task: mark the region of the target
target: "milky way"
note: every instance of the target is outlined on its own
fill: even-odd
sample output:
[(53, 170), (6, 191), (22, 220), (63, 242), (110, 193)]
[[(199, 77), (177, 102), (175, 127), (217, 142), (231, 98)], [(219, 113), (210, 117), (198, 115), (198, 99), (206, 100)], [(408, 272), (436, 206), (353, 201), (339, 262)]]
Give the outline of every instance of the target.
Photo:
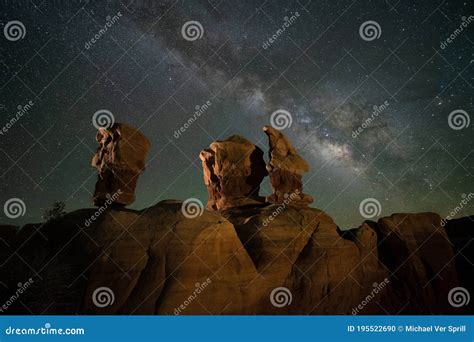
[[(374, 197), (380, 204), (379, 216), (400, 212), (435, 211), (445, 216), (462, 201), (464, 195), (474, 192), (473, 124), (457, 126), (448, 117), (454, 111), (470, 122), (473, 114), (474, 56), (474, 5), (467, 1), (416, 1), (407, 3), (391, 1), (212, 1), (110, 1), (101, 3), (80, 1), (3, 1), (0, 15), (2, 24), (0, 125), (10, 127), (1, 133), (1, 205), (11, 198), (21, 198), (27, 207), (24, 217), (12, 219), (1, 214), (1, 224), (17, 224), (40, 220), (43, 212), (55, 201), (64, 201), (68, 211), (90, 206), (96, 175), (89, 162), (97, 146), (92, 118), (98, 110), (105, 109), (111, 112), (117, 122), (125, 122), (140, 129), (152, 142), (148, 166), (139, 181), (137, 201), (131, 208), (141, 209), (168, 198), (183, 199), (195, 197), (205, 202), (207, 197), (198, 154), (213, 141), (235, 134), (242, 135), (267, 151), (267, 142), (261, 128), (270, 122), (271, 114), (279, 109), (288, 112), (292, 124), (283, 130), (313, 168), (304, 177), (304, 190), (315, 198), (314, 206), (328, 212), (341, 227), (356, 227), (365, 219), (358, 206), (365, 199)], [(24, 36), (13, 41), (5, 28), (13, 20), (24, 25)], [(196, 120), (179, 134), (175, 134), (205, 103), (209, 103)], [(467, 203), (457, 216), (474, 214), (474, 203)], [(30, 100), (33, 104), (10, 126), (11, 120)], [(266, 179), (261, 194), (269, 194), (270, 188)]]

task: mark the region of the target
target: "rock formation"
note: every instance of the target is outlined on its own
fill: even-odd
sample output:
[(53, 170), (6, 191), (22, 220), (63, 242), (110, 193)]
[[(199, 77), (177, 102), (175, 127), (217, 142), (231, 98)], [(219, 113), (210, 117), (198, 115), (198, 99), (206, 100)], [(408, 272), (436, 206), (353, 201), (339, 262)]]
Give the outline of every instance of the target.
[[(448, 235), (449, 240), (452, 244), (453, 251), (455, 256), (455, 265), (460, 285), (468, 290), (471, 296), (474, 294), (474, 227), (474, 216), (470, 216), (448, 221), (444, 227)], [(474, 313), (474, 301), (472, 298), (465, 307), (465, 312)]]
[(95, 205), (100, 206), (109, 201), (117, 205), (128, 205), (134, 202), (135, 198), (135, 190), (139, 175), (144, 170), (146, 157), (150, 146), (149, 140), (144, 135), (134, 128), (125, 124), (117, 123), (109, 128), (100, 128), (96, 136), (99, 147), (92, 160), (92, 166), (98, 169), (99, 175), (96, 185), (93, 200)]
[[(200, 154), (209, 195), (208, 209), (192, 219), (182, 213), (183, 202), (167, 200), (140, 211), (114, 206), (100, 213), (101, 219), (95, 221), (98, 211), (94, 209), (77, 210), (43, 224), (30, 224), (23, 227), (0, 226), (0, 302), (7, 303), (0, 308), (2, 314), (246, 314), (472, 314), (473, 306), (452, 306), (451, 290), (461, 287), (474, 294), (472, 275), (472, 218), (445, 222), (435, 213), (395, 214), (375, 222), (367, 221), (358, 229), (341, 231), (325, 212), (307, 206), (311, 199), (302, 193), (301, 175), (309, 168), (283, 134), (270, 127), (264, 127), (271, 143), (268, 169), (274, 193), (270, 198), (273, 203), (266, 203), (258, 194), (261, 181), (267, 174), (262, 151), (250, 142), (238, 136), (215, 142)], [(96, 139), (100, 145), (92, 163), (100, 171), (94, 199), (98, 205), (111, 198), (114, 203), (124, 205), (133, 202), (136, 181), (144, 166), (149, 143), (143, 135), (129, 126), (118, 124), (109, 129), (100, 129)], [(281, 202), (294, 192), (298, 194), (283, 211)], [(20, 286), (22, 290), (20, 301), (13, 296)], [(28, 288), (22, 288), (28, 280)]]
[[(13, 302), (2, 314), (205, 314), (464, 314), (469, 307), (454, 307), (449, 304), (448, 293), (453, 287), (464, 286), (472, 293), (471, 282), (459, 283), (452, 247), (438, 215), (430, 213), (392, 215), (376, 222), (366, 222), (358, 229), (340, 231), (331, 218), (323, 211), (305, 206), (287, 208), (266, 225), (262, 224), (279, 206), (275, 205), (233, 208), (220, 212), (204, 211), (202, 215), (192, 219), (186, 218), (181, 212), (182, 202), (167, 200), (142, 211), (114, 208), (103, 213), (103, 217), (89, 226), (81, 226), (86, 219), (94, 214), (94, 209), (79, 210), (44, 225), (27, 225), (20, 230), (0, 228), (0, 241), (4, 246), (0, 253), (0, 275), (3, 285), (0, 289), (0, 299), (4, 304), (17, 289), (17, 285), (33, 277), (34, 283), (21, 294), (21, 301)], [(465, 232), (472, 230), (473, 221), (463, 228)], [(465, 254), (467, 245), (459, 245)], [(457, 228), (457, 236), (464, 234)], [(275, 290), (282, 292), (276, 298)]]
[(281, 203), (285, 201), (289, 202), (288, 204), (294, 204), (309, 203), (313, 202), (312, 197), (303, 193), (302, 185), (302, 174), (309, 171), (309, 164), (300, 156), (284, 134), (270, 126), (264, 126), (263, 130), (268, 136), (270, 148), (269, 153), (270, 160), (267, 167), (273, 192), (273, 195), (267, 197), (267, 201), (273, 203)]
[(208, 191), (208, 199), (207, 208), (210, 210), (218, 210), (231, 208), (237, 206), (242, 206), (254, 204), (263, 204), (265, 199), (259, 196), (260, 183), (267, 174), (262, 150), (247, 140), (239, 136), (235, 135), (223, 141), (216, 141), (211, 144), (209, 149), (202, 150), (199, 157), (202, 161), (204, 181)]
[[(446, 263), (446, 260), (454, 260), (454, 253), (446, 232), (441, 225), (439, 215), (432, 213), (422, 214), (394, 214), (389, 217), (381, 218), (378, 222), (376, 229), (381, 241), (380, 258), (390, 271), (394, 279), (412, 279), (412, 282), (406, 283), (406, 301), (412, 303), (424, 303), (423, 307), (427, 314), (439, 307), (446, 306), (446, 299), (450, 290), (457, 286), (458, 281), (454, 262)], [(390, 250), (396, 250), (398, 253), (386, 253)], [(413, 231), (412, 226), (416, 226), (416, 232)]]

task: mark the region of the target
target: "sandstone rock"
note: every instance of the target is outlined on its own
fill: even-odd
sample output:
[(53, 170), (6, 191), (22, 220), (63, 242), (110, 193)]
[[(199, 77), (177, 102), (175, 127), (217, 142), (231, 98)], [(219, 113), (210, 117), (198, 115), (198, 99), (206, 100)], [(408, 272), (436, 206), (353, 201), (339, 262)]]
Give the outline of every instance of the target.
[(237, 206), (242, 206), (254, 204), (264, 203), (264, 199), (259, 196), (260, 183), (267, 174), (263, 157), (263, 152), (256, 146), (247, 140), (239, 136), (235, 135), (223, 141), (216, 141), (211, 144), (209, 149), (203, 150), (200, 154), (200, 158), (202, 162), (204, 177), (204, 181), (208, 191), (208, 199), (207, 208), (210, 210), (216, 210), (225, 209)]
[[(302, 193), (301, 176), (309, 167), (281, 132), (265, 127), (270, 143), (270, 161), (266, 170), (262, 151), (244, 138), (233, 136), (223, 141), (216, 141), (200, 154), (209, 195), (208, 210), (193, 218), (183, 215), (181, 201), (166, 200), (142, 211), (130, 210), (116, 205), (102, 212), (91, 209), (78, 210), (43, 224), (30, 224), (20, 227), (0, 226), (0, 241), (4, 245), (0, 254), (0, 302), (6, 303), (21, 283), (33, 278), (34, 284), (6, 309), (7, 314), (244, 314), (447, 314), (472, 313), (472, 306), (456, 308), (449, 304), (448, 293), (459, 284), (456, 266), (461, 270), (461, 284), (472, 289), (472, 263), (463, 254), (472, 250), (471, 218), (449, 222), (442, 228), (440, 216), (432, 213), (395, 214), (375, 222), (366, 221), (357, 229), (342, 232), (324, 211), (306, 206), (312, 198)], [(149, 142), (141, 133), (126, 125), (118, 124), (107, 130), (100, 128), (97, 138), (100, 146), (91, 163), (100, 171), (93, 202), (98, 205), (112, 198), (112, 203), (124, 205), (133, 202), (137, 178), (144, 168)], [(258, 194), (261, 182), (268, 170), (274, 193), (267, 204)]]
[(461, 218), (449, 220), (445, 224), (444, 228), (452, 245), (453, 251), (455, 255), (455, 264), (458, 276), (459, 286), (464, 287), (471, 295), (471, 300), (464, 308), (466, 313), (474, 313), (474, 301), (472, 298), (474, 291), (474, 264), (474, 215)]
[(309, 171), (309, 165), (297, 152), (288, 139), (281, 131), (277, 130), (270, 126), (264, 126), (263, 130), (268, 136), (270, 148), (269, 153), (270, 160), (267, 167), (273, 192), (273, 195), (267, 197), (267, 201), (274, 203), (279, 203), (286, 202), (296, 204), (306, 203), (307, 204), (313, 202), (312, 197), (303, 193), (302, 185), (302, 174)]
[(146, 157), (150, 146), (149, 140), (141, 133), (137, 130), (125, 124), (117, 123), (108, 129), (104, 128), (100, 128), (97, 134), (96, 139), (100, 146), (97, 151), (92, 160), (92, 166), (98, 169), (99, 175), (94, 194), (93, 200), (95, 205), (100, 206), (108, 200), (113, 203), (119, 205), (128, 205), (134, 202), (135, 198), (135, 190), (139, 175), (144, 170)]
[(357, 248), (359, 256), (354, 258), (357, 262), (349, 272), (349, 277), (355, 279), (354, 287), (358, 289), (357, 294), (351, 304), (352, 308), (349, 312), (354, 315), (359, 314), (380, 314), (384, 309), (386, 313), (393, 309), (384, 303), (384, 298), (391, 296), (390, 292), (390, 271), (384, 264), (380, 262), (378, 255), (378, 240), (376, 232), (371, 226), (370, 222), (364, 222), (361, 227), (347, 231), (338, 231), (344, 238), (353, 242)]
[[(439, 227), (439, 216), (432, 214), (397, 214), (374, 223), (367, 222), (357, 229), (341, 232), (326, 213), (315, 208), (290, 206), (280, 210), (282, 205), (235, 207), (217, 212), (205, 211), (197, 218), (186, 218), (181, 211), (182, 202), (168, 200), (141, 211), (113, 208), (105, 212), (88, 227), (82, 223), (94, 213), (93, 209), (76, 211), (43, 226), (29, 225), (8, 239), (11, 248), (18, 253), (0, 269), (2, 279), (10, 289), (31, 276), (35, 276), (35, 287), (22, 294), (22, 302), (8, 310), (8, 314), (27, 314), (26, 307), (38, 314), (320, 314), (378, 314), (463, 313), (446, 307), (447, 290), (457, 284), (453, 256), (446, 234)], [(97, 305), (96, 290), (108, 288), (114, 295), (107, 305)], [(276, 297), (275, 291), (283, 291), (284, 297)]]
[[(256, 210), (234, 209), (222, 212), (234, 226), (240, 239), (264, 280), (254, 285), (259, 288), (259, 302), (256, 314), (303, 314), (348, 313), (362, 297), (365, 290), (358, 285), (365, 279), (375, 281), (376, 274), (365, 274), (356, 271), (356, 267), (361, 261), (358, 250), (355, 244), (340, 237), (334, 222), (326, 213), (314, 208), (290, 206), (281, 211), (281, 205), (273, 205)], [(288, 304), (280, 307), (276, 296), (278, 292)], [(285, 297), (282, 287), (288, 289), (287, 296)]]
[(458, 283), (454, 260), (454, 256), (451, 244), (445, 231), (441, 225), (441, 219), (439, 215), (434, 213), (422, 213), (418, 214), (394, 214), (389, 217), (381, 218), (376, 226), (379, 242), (380, 259), (387, 267), (392, 275), (392, 285), (396, 293), (403, 293), (402, 298), (391, 298), (394, 302), (403, 304), (399, 308), (402, 313), (416, 311), (428, 314), (437, 313), (452, 313), (457, 311), (448, 303), (448, 294), (451, 289), (456, 287)]

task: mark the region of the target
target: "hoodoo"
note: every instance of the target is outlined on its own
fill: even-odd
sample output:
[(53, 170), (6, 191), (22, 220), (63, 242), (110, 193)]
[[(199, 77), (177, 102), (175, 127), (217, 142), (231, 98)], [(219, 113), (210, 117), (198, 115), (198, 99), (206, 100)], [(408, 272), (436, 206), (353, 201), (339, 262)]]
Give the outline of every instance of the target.
[(259, 196), (260, 184), (267, 174), (262, 150), (247, 140), (237, 135), (234, 135), (225, 140), (212, 142), (210, 148), (201, 151), (200, 158), (202, 161), (204, 181), (208, 191), (208, 200), (207, 209), (214, 210), (228, 209), (234, 207), (255, 204), (264, 204), (264, 198)]
[(268, 136), (270, 148), (269, 153), (270, 160), (267, 167), (273, 192), (273, 195), (267, 197), (267, 201), (273, 203), (281, 203), (290, 197), (292, 202), (301, 202), (309, 204), (313, 202), (313, 197), (303, 193), (302, 175), (309, 171), (309, 165), (297, 152), (286, 136), (280, 131), (270, 126), (264, 126), (263, 130)]
[(150, 147), (150, 142), (143, 134), (134, 128), (125, 124), (117, 123), (109, 128), (100, 128), (96, 136), (99, 147), (91, 162), (92, 166), (97, 168), (99, 174), (93, 198), (94, 204), (98, 206), (102, 205), (105, 201), (109, 200), (118, 205), (129, 205), (135, 201), (135, 190), (138, 178), (145, 168), (145, 162), (148, 151)]

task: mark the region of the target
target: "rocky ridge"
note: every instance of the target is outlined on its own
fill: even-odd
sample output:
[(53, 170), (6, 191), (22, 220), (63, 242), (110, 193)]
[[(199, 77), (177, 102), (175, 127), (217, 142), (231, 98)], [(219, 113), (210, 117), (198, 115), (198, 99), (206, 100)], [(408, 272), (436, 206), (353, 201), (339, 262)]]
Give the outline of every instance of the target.
[[(200, 216), (188, 219), (181, 211), (182, 201), (166, 200), (142, 211), (112, 209), (105, 212), (98, 221), (88, 227), (81, 225), (95, 210), (90, 208), (76, 211), (45, 225), (27, 225), (17, 232), (12, 228), (1, 227), (4, 247), (1, 252), (3, 289), (2, 294), (6, 302), (19, 283), (32, 277), (35, 283), (8, 307), (7, 313), (90, 314), (382, 314), (463, 314), (467, 308), (454, 308), (448, 303), (448, 292), (459, 285), (472, 289), (472, 285), (458, 275), (457, 264), (463, 257), (455, 255), (446, 232), (450, 226), (442, 227), (440, 216), (432, 213), (410, 214), (395, 214), (375, 222), (366, 222), (358, 229), (342, 232), (328, 215), (317, 209), (288, 207), (267, 224), (263, 224), (279, 206), (273, 205), (262, 207), (236, 208), (219, 212), (204, 210)], [(96, 290), (108, 288), (113, 294), (113, 302), (103, 307), (97, 304)], [(286, 305), (280, 306), (272, 291), (284, 288), (279, 301)]]

